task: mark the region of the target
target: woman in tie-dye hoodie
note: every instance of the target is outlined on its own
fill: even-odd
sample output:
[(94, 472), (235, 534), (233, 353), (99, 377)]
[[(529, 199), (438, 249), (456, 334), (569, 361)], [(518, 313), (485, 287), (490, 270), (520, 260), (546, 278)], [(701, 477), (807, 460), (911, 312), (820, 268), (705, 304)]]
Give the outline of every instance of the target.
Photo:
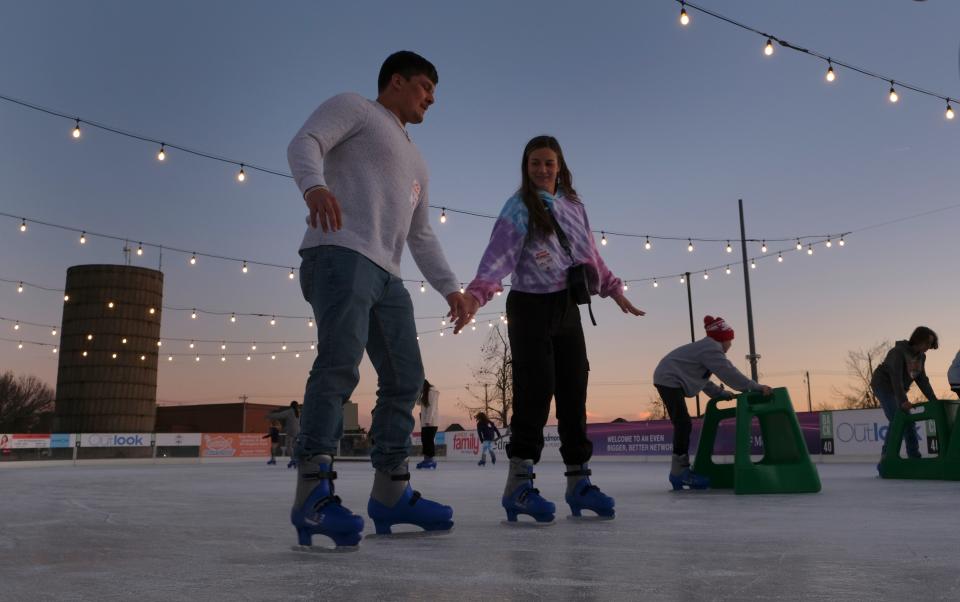
[(614, 501), (590, 483), (587, 463), (592, 455), (592, 444), (586, 434), (586, 397), (589, 366), (578, 306), (567, 287), (568, 268), (584, 265), (589, 294), (612, 298), (625, 314), (644, 315), (623, 294), (623, 283), (605, 266), (595, 242), (583, 204), (572, 185), (572, 177), (558, 142), (551, 136), (537, 136), (526, 145), (521, 164), (522, 187), (507, 202), (497, 220), (477, 274), (466, 291), (477, 303), (473, 311), (503, 289), (500, 280), (511, 274), (511, 290), (507, 299), (507, 324), (513, 362), (513, 414), (510, 425), (511, 440), (506, 449), (511, 464), (502, 500), (509, 522), (515, 522), (518, 513), (531, 515), (539, 524), (552, 522), (556, 508), (533, 488), (533, 465), (539, 461), (544, 442), (543, 429), (548, 418), (551, 398), (556, 397), (560, 451), (566, 465), (567, 488), (565, 499), (576, 518), (586, 508), (605, 518), (614, 518)]

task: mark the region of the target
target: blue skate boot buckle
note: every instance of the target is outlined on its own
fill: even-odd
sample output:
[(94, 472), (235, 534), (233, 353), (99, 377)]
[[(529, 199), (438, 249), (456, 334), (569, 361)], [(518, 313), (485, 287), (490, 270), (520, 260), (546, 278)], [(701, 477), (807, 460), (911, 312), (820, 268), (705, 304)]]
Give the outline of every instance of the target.
[[(393, 507), (388, 507), (371, 497), (368, 503), (368, 514), (375, 524), (375, 534), (367, 535), (367, 538), (406, 538), (448, 534), (452, 529), (454, 524), (452, 519), (453, 511), (451, 507), (423, 498), (420, 492), (413, 490), (408, 484), (400, 498)], [(392, 527), (399, 524), (406, 524), (418, 527), (423, 531), (406, 531), (394, 533)], [(391, 475), (391, 481), (409, 481), (410, 473), (400, 475)]]
[(688, 467), (679, 475), (675, 475), (671, 473), (669, 476), (669, 480), (674, 490), (681, 490), (685, 488), (695, 490), (703, 490), (708, 489), (710, 485), (710, 481), (708, 477), (694, 473)]

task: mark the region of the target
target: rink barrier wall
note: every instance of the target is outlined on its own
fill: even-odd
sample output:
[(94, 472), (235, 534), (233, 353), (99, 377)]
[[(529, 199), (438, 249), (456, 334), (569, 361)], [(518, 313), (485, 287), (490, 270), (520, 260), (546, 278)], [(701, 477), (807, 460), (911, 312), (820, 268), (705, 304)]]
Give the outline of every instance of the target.
[[(0, 467), (37, 461), (45, 463), (109, 463), (139, 461), (181, 463), (251, 461), (269, 457), (269, 440), (257, 433), (128, 433), (35, 434), (0, 434)], [(816, 462), (875, 462), (879, 457), (889, 424), (880, 409), (798, 412), (798, 419), (808, 451)], [(588, 424), (588, 435), (594, 446), (592, 462), (668, 462), (672, 454), (672, 425), (667, 419), (635, 422)], [(438, 432), (435, 438), (440, 461), (478, 462), (481, 446), (476, 431)], [(732, 420), (720, 423), (714, 455), (718, 462), (730, 462), (733, 458), (735, 425)], [(338, 460), (365, 459), (369, 457), (369, 443), (364, 436), (348, 435), (342, 441)], [(541, 457), (542, 461), (561, 461), (559, 436), (555, 425), (544, 428), (545, 445)], [(936, 444), (934, 428), (920, 423), (917, 428), (923, 455), (932, 455), (931, 446)], [(755, 424), (751, 436), (751, 456), (761, 457), (763, 452), (759, 426)], [(690, 453), (696, 453), (701, 425), (701, 419), (694, 419)], [(493, 444), (494, 453), (505, 459), (505, 445), (509, 440), (509, 434)], [(419, 433), (413, 433), (411, 457), (419, 456), (421, 443)]]

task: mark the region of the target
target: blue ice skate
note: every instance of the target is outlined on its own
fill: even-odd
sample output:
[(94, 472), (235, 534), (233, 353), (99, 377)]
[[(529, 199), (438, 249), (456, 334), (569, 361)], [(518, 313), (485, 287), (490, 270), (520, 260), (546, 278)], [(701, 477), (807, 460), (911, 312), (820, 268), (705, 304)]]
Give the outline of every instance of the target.
[(689, 468), (685, 468), (680, 475), (675, 475), (671, 473), (669, 476), (669, 480), (674, 490), (680, 490), (685, 487), (689, 489), (701, 490), (709, 488), (710, 482), (708, 477), (694, 473)]
[(518, 514), (526, 514), (534, 518), (537, 524), (551, 524), (554, 520), (556, 508), (554, 504), (541, 496), (539, 490), (533, 487), (532, 482), (535, 477), (532, 466), (521, 468), (522, 472), (518, 472), (512, 477), (524, 480), (509, 496), (502, 497), (502, 505), (506, 512), (508, 523), (518, 523), (517, 518)]
[(485, 456), (484, 458), (483, 456), (479, 462), (478, 460), (478, 466), (485, 466), (486, 462)]
[(292, 458), (288, 461), (287, 467), (288, 469), (293, 468), (297, 468), (297, 463), (296, 459)]
[[(588, 468), (583, 470), (569, 471), (564, 473), (566, 477), (577, 476), (584, 476), (574, 485), (573, 493), (565, 494), (565, 500), (571, 509), (572, 518), (592, 518), (604, 520), (612, 520), (615, 516), (615, 502), (613, 498), (605, 494), (595, 485), (591, 484), (589, 477), (592, 473)], [(589, 510), (595, 513), (597, 517), (582, 517), (582, 510)]]
[(337, 548), (355, 549), (360, 540), (364, 524), (363, 518), (354, 514), (342, 505), (340, 497), (334, 494), (332, 480), (336, 478), (336, 472), (330, 470), (328, 464), (318, 464), (318, 472), (300, 475), (304, 479), (316, 479), (321, 480), (300, 507), (291, 508), (291, 522), (297, 531), (299, 546), (312, 546), (312, 535), (322, 535), (332, 539)]
[(269, 461), (268, 459), (267, 465), (274, 465), (276, 464), (276, 460), (274, 459), (270, 459)]
[[(368, 515), (373, 521), (377, 535), (392, 535), (392, 526), (399, 524), (410, 524), (421, 528), (426, 532), (442, 532), (449, 531), (453, 526), (452, 516), (453, 512), (452, 508), (424, 498), (416, 491), (407, 485), (402, 495), (393, 507), (388, 507), (371, 497), (368, 503)], [(394, 475), (390, 478), (396, 480), (409, 480), (409, 473), (404, 475)]]
[(433, 458), (427, 458), (422, 461), (416, 465), (416, 469), (437, 469), (437, 464)]

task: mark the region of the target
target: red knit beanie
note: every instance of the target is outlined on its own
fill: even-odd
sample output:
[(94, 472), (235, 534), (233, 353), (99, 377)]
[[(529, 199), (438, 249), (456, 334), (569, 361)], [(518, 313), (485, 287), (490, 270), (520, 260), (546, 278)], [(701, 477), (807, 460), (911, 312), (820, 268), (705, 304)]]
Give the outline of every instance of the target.
[(708, 336), (719, 342), (729, 341), (734, 339), (734, 330), (728, 326), (726, 322), (720, 317), (713, 317), (708, 315), (704, 317), (704, 325)]

